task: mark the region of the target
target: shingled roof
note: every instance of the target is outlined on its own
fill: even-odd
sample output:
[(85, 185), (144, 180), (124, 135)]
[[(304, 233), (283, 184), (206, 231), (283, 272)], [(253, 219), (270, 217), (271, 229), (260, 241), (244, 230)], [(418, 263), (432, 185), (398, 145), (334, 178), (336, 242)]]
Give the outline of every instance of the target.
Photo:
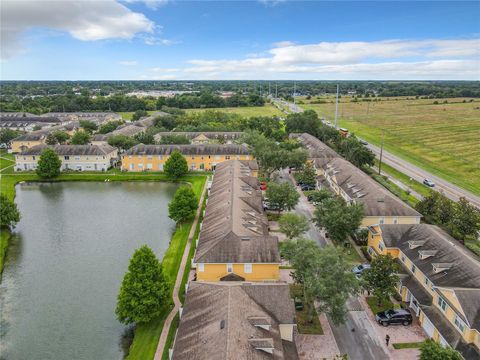
[(34, 146), (20, 153), (20, 155), (40, 155), (44, 149), (49, 148), (54, 150), (58, 155), (63, 156), (80, 156), (84, 155), (101, 156), (107, 155), (117, 150), (117, 149), (111, 146), (107, 145), (57, 145), (51, 146), (42, 144)]
[(221, 138), (226, 139), (236, 139), (240, 138), (243, 134), (243, 132), (210, 132), (160, 132), (155, 135), (155, 138), (157, 141), (161, 139), (162, 136), (173, 135), (179, 135), (187, 137), (189, 139), (193, 139), (200, 135), (204, 135), (207, 139), (217, 139)]
[(173, 360), (197, 360), (201, 359), (216, 360), (245, 359), (283, 359), (294, 360), (298, 358), (294, 344), (281, 338), (280, 324), (295, 324), (295, 312), (288, 285), (283, 283), (227, 283), (223, 282), (217, 283), (191, 282), (186, 296), (186, 300), (173, 350)]
[(341, 156), (332, 149), (322, 142), (317, 138), (307, 133), (303, 133), (301, 134), (291, 134), (290, 137), (299, 140), (309, 152), (309, 156), (313, 161), (316, 167), (322, 167), (331, 160), (335, 158), (341, 158)]
[[(425, 224), (402, 225), (379, 225), (383, 241), (387, 247), (399, 248), (432, 283), (436, 287), (454, 289), (466, 318), (471, 327), (480, 330), (480, 259), (467, 250), (453, 238), (437, 226)], [(420, 258), (421, 253), (429, 257)]]
[(146, 145), (140, 144), (133, 147), (127, 151), (126, 155), (169, 155), (176, 150), (185, 155), (249, 155), (250, 151), (246, 146), (238, 145), (203, 144), (199, 145), (195, 145), (191, 144), (187, 145), (173, 145), (169, 144), (159, 145)]
[(261, 193), (258, 179), (249, 175), (251, 170), (246, 162), (233, 160), (223, 162), (217, 165), (209, 196), (195, 257), (195, 262), (200, 263), (280, 263), (278, 248), (278, 238), (268, 234), (268, 221), (263, 210)]

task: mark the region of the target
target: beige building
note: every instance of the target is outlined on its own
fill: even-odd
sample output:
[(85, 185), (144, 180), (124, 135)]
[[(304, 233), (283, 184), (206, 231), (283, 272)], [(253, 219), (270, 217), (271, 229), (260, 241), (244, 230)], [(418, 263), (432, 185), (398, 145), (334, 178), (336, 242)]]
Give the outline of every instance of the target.
[(118, 153), (117, 149), (108, 145), (99, 146), (91, 145), (57, 145), (53, 146), (43, 145), (38, 145), (25, 150), (15, 156), (16, 162), (15, 167), (15, 171), (32, 171), (36, 170), (39, 158), (43, 151), (47, 148), (53, 149), (58, 155), (62, 163), (61, 170), (90, 171), (106, 171), (112, 166), (118, 157)]
[(457, 241), (438, 227), (426, 224), (415, 224), (413, 225), (384, 225), (369, 227), (368, 252), (373, 256), (390, 254), (401, 264), (402, 268), (398, 290), (404, 302), (411, 308), (413, 313), (417, 316), (422, 327), (428, 336), (443, 345), (452, 347), (460, 352), (466, 360), (480, 359), (480, 259), (471, 253)]
[(242, 359), (257, 360), (274, 359), (295, 360), (299, 358), (294, 340), (294, 330), (296, 325), (294, 304), (291, 298), (288, 284), (282, 283), (254, 283), (232, 282), (210, 283), (190, 282), (186, 296), (185, 306), (180, 312), (180, 322), (173, 347), (170, 351), (170, 359), (177, 360), (206, 359), (211, 360), (233, 360)]
[(177, 135), (178, 136), (184, 136), (190, 140), (192, 144), (203, 144), (218, 143), (231, 144), (242, 137), (243, 132), (160, 132), (155, 135), (155, 141), (160, 142), (163, 136)]
[(419, 224), (422, 215), (391, 193), (385, 188), (361, 170), (343, 158), (334, 151), (319, 140), (311, 135), (307, 134), (296, 134), (291, 137), (297, 138), (308, 149), (311, 159), (315, 166), (319, 179), (320, 186), (326, 186), (350, 204), (355, 203), (360, 203), (364, 205), (365, 216), (362, 222), (363, 227), (382, 224)]

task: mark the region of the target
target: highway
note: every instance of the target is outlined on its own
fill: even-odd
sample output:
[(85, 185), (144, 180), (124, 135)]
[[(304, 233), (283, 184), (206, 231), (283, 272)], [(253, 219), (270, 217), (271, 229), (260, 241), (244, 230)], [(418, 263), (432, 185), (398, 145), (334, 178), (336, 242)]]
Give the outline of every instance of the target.
[[(458, 201), (460, 197), (464, 197), (472, 204), (479, 208), (480, 208), (480, 197), (477, 196), (452, 184), (451, 183), (420, 168), (384, 150), (383, 149), (382, 162), (383, 162), (422, 184), (424, 179), (428, 179), (434, 182), (436, 186), (432, 189), (439, 191), (449, 198), (455, 201)], [(380, 148), (370, 144), (366, 146), (379, 158), (380, 152)]]

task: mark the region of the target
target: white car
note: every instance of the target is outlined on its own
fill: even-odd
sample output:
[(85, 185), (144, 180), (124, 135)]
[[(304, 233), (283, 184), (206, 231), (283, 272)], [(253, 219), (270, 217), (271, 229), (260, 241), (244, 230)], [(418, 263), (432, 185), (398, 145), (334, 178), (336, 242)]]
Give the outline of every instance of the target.
[(426, 179), (423, 180), (423, 184), (424, 184), (430, 187), (435, 187), (435, 183), (430, 180)]

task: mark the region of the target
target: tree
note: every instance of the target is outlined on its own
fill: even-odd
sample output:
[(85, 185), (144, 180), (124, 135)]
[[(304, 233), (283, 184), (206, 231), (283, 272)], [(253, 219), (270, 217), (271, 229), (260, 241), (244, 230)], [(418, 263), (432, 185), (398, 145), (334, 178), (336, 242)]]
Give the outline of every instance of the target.
[(300, 196), (294, 187), (287, 182), (279, 184), (271, 182), (269, 183), (267, 188), (266, 195), (269, 204), (272, 209), (276, 209), (279, 213), (285, 210), (291, 211), (297, 204)]
[(187, 174), (188, 172), (188, 167), (187, 162), (185, 158), (181, 153), (177, 151), (173, 151), (165, 163), (164, 170), (165, 172), (170, 178), (177, 179)]
[(8, 128), (4, 128), (0, 130), (0, 144), (5, 144), (9, 145), (13, 139), (19, 136), (20, 136), (21, 133), (18, 131), (13, 130)]
[(300, 215), (293, 213), (288, 213), (281, 216), (279, 220), (279, 225), (280, 231), (286, 235), (288, 239), (298, 238), (301, 235), (308, 231), (309, 227), (309, 223), (307, 218), (302, 215)]
[[(340, 324), (344, 322), (347, 311), (346, 306), (347, 299), (352, 295), (357, 293), (359, 289), (358, 281), (350, 270), (350, 264), (345, 259), (341, 251), (332, 246), (327, 246), (323, 249), (319, 248), (315, 242), (311, 240), (300, 239), (296, 241), (288, 241), (282, 248), (282, 256), (288, 260), (295, 269), (294, 276), (296, 282), (303, 285), (304, 298), (307, 303), (314, 304), (316, 300), (319, 304), (319, 310), (329, 315), (335, 324)], [(310, 322), (314, 314), (312, 310), (308, 315)]]
[(311, 134), (315, 136), (318, 128), (320, 125), (320, 121), (317, 114), (314, 110), (307, 110), (301, 113), (293, 113), (287, 116), (285, 123), (287, 133), (307, 133)]
[(317, 176), (315, 168), (311, 162), (307, 162), (305, 166), (303, 171), (300, 173), (300, 177), (303, 183), (307, 185), (314, 186), (316, 186), (317, 182)]
[(355, 203), (348, 206), (341, 198), (330, 198), (332, 199), (327, 199), (317, 205), (314, 214), (313, 222), (315, 223), (318, 228), (325, 228), (331, 239), (337, 242), (345, 242), (348, 236), (353, 234), (357, 230), (361, 223), (364, 214), (363, 205), (360, 203)]
[(94, 131), (98, 129), (98, 125), (94, 122), (89, 120), (80, 120), (79, 125), (80, 123), (80, 127), (84, 129), (87, 132), (91, 134)]
[(58, 155), (54, 150), (48, 148), (43, 150), (38, 161), (36, 172), (39, 177), (46, 179), (54, 178), (60, 175), (60, 170), (62, 163)]
[(42, 129), (41, 125), (38, 125), (38, 124), (34, 126), (32, 130), (35, 131), (41, 130)]
[(155, 144), (154, 135), (150, 132), (142, 132), (135, 135), (134, 138), (136, 141), (142, 144)]
[(56, 131), (54, 132), (49, 134), (46, 139), (46, 144), (51, 145), (62, 144), (66, 142), (70, 137), (71, 136), (67, 133), (63, 131)]
[(318, 204), (328, 199), (332, 199), (333, 195), (329, 190), (325, 188), (322, 188), (319, 190), (312, 191), (308, 193), (308, 200), (314, 204)]
[(451, 223), (453, 228), (453, 234), (458, 237), (462, 239), (471, 238), (476, 240), (477, 234), (480, 230), (480, 211), (476, 207), (471, 204), (462, 196), (455, 205), (454, 210), (454, 215), (451, 219)]
[(148, 246), (145, 245), (136, 250), (129, 264), (128, 270), (123, 279), (118, 298), (115, 312), (119, 321), (124, 324), (139, 323), (145, 323), (160, 315), (163, 308), (168, 303), (169, 286), (164, 276), (162, 266), (153, 252)]
[(190, 139), (183, 135), (177, 135), (173, 134), (171, 135), (163, 135), (161, 138), (159, 143), (162, 144), (190, 144)]
[(132, 116), (132, 121), (136, 121), (140, 119), (140, 118), (148, 115), (147, 111), (143, 110), (136, 110)]
[(125, 135), (116, 135), (108, 138), (108, 144), (114, 147), (116, 147), (122, 150), (127, 150), (134, 146), (134, 145), (138, 144), (137, 140), (134, 139)]
[(176, 222), (181, 222), (193, 217), (197, 208), (198, 199), (192, 189), (188, 186), (180, 186), (177, 190), (172, 200), (169, 204), (169, 217)]
[(102, 134), (106, 134), (111, 132), (117, 129), (123, 122), (124, 121), (110, 121), (101, 125), (98, 131), (98, 133)]
[[(300, 148), (296, 148), (292, 150), (284, 149), (288, 151), (287, 153), (288, 155), (286, 166), (293, 167), (291, 168), (299, 169), (303, 168), (303, 167), (306, 162), (308, 158), (308, 152), (304, 149)], [(282, 144), (280, 144), (280, 147), (282, 147)]]
[(91, 137), (89, 133), (85, 131), (78, 131), (72, 136), (71, 140), (71, 144), (76, 145), (85, 145), (89, 143)]
[(421, 344), (420, 349), (420, 355), (419, 360), (463, 360), (462, 356), (459, 352), (455, 350), (450, 347), (445, 347), (438, 343), (430, 339), (429, 339)]
[(359, 142), (359, 140), (353, 135), (347, 138), (342, 138), (339, 148), (340, 153), (349, 161), (359, 168), (365, 165), (372, 166), (374, 165), (375, 156), (372, 151)]
[(0, 227), (14, 227), (20, 220), (20, 214), (15, 203), (7, 198), (5, 194), (0, 194)]
[(390, 254), (385, 255), (381, 255), (374, 257), (371, 263), (371, 268), (365, 270), (362, 277), (364, 281), (364, 286), (376, 296), (379, 304), (383, 303), (389, 300), (390, 296), (393, 296), (396, 292), (396, 288), (399, 278), (397, 274), (398, 268), (397, 264)]

